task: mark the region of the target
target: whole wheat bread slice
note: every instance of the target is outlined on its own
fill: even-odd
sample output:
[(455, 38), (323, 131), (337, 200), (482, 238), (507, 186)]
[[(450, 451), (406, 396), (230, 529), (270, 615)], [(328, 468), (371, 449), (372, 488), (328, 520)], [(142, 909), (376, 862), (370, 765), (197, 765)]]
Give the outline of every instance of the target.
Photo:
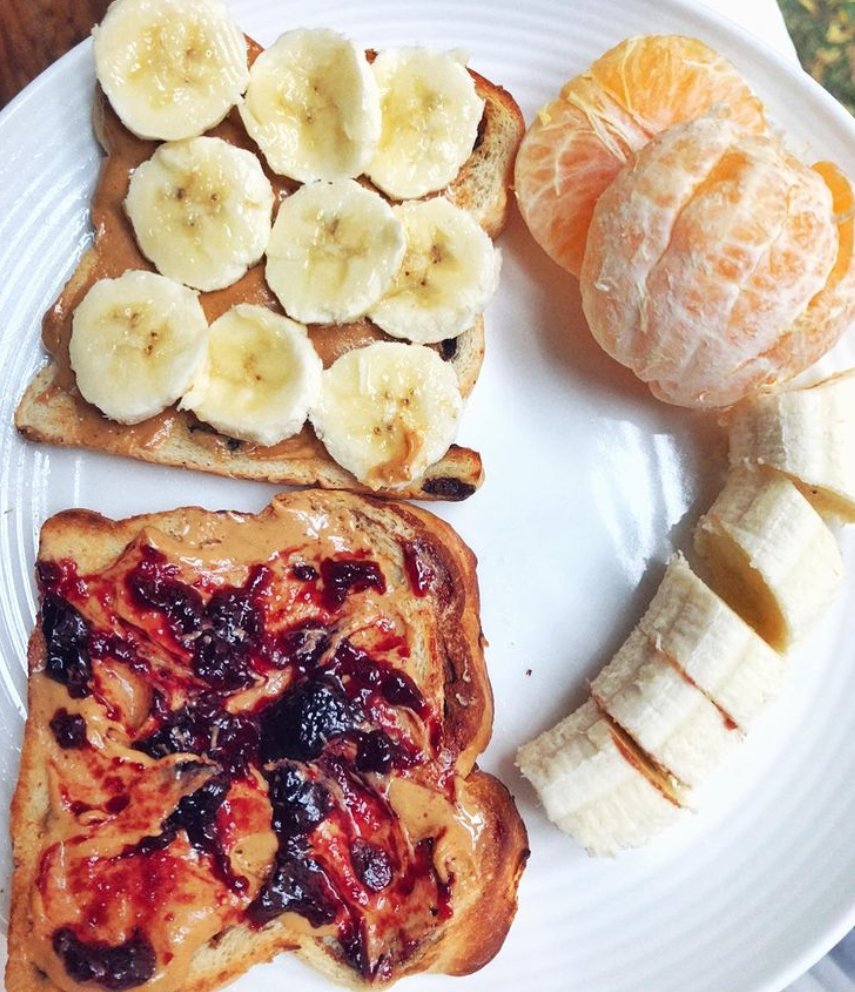
[[(312, 485), (370, 491), (331, 459), (307, 423), (299, 437), (269, 449), (222, 435), (200, 423), (190, 412), (173, 409), (146, 423), (129, 428), (109, 421), (80, 397), (67, 357), (73, 311), (98, 278), (114, 278), (129, 268), (153, 268), (137, 249), (132, 229), (122, 207), (132, 169), (151, 155), (156, 145), (133, 136), (123, 127), (100, 90), (95, 92), (94, 129), (106, 155), (91, 211), (96, 240), (45, 317), (42, 338), (50, 359), (23, 394), (14, 418), (19, 431), (29, 440), (110, 452), (155, 463), (280, 484)], [(517, 104), (505, 90), (472, 72), (485, 109), (473, 153), (443, 195), (472, 214), (493, 238), (505, 225), (513, 163), (525, 125)], [(405, 489), (379, 491), (381, 495), (426, 499), (462, 499), (472, 494), (484, 480), (480, 456), (470, 449), (453, 446), (444, 457)], [(480, 316), (472, 327), (457, 338), (436, 346), (441, 355), (453, 364), (464, 397), (470, 394), (480, 371), (484, 353), (484, 325)], [(261, 303), (281, 313), (281, 307), (265, 283), (262, 263), (227, 290), (201, 294), (200, 299), (211, 322), (236, 302)], [(310, 337), (324, 352), (327, 363), (354, 345), (390, 338), (366, 319), (353, 326), (310, 326)], [(257, 152), (236, 112), (209, 133)], [(271, 173), (261, 160), (279, 199), (298, 185)], [(262, 50), (250, 42), (250, 59)]]
[[(171, 879), (152, 912), (128, 916), (127, 907), (147, 906), (139, 887), (155, 886), (157, 861), (146, 862), (117, 892), (92, 867), (68, 905), (57, 894), (52, 865), (99, 851), (104, 867), (135, 864), (126, 849), (166, 828), (165, 815), (200, 782), (222, 773), (234, 756), (213, 751), (216, 735), (192, 752), (160, 754), (144, 743), (209, 686), (164, 631), (166, 612), (141, 608), (129, 591), (143, 562), (169, 560), (169, 575), (185, 587), (192, 581), (210, 605), (214, 587), (261, 589), (265, 637), (293, 629), (293, 618), (320, 617), (325, 632), (322, 653), (296, 667), (257, 666), (252, 683), (225, 695), (232, 713), (245, 713), (280, 735), (286, 710), (275, 709), (277, 700), (303, 692), (307, 681), (336, 665), (345, 640), (393, 666), (379, 672), (403, 674), (419, 689), (425, 708), (398, 694), (391, 740), (423, 742), (425, 761), (384, 771), (357, 771), (348, 735), (325, 737), (319, 755), (283, 763), (309, 776), (342, 763), (353, 780), (392, 803), (410, 851), (382, 891), (395, 914), (372, 916), (371, 888), (363, 922), (375, 920), (380, 936), (363, 938), (362, 956), (345, 948), (339, 922), (315, 930), (302, 915), (287, 912), (260, 923), (242, 908), (188, 953), (186, 976), (177, 980), (182, 992), (205, 992), (288, 949), (338, 982), (356, 987), (384, 985), (416, 971), (465, 974), (482, 966), (498, 952), (515, 912), (517, 884), (527, 856), (525, 830), (506, 788), (474, 765), (491, 736), (492, 700), (483, 654), (474, 556), (448, 525), (418, 507), (341, 492), (307, 491), (280, 496), (257, 516), (188, 508), (115, 522), (88, 511), (68, 510), (45, 522), (38, 551), (42, 609), (29, 649), (29, 712), (11, 823), (15, 863), (6, 986), (9, 992), (53, 992), (97, 988), (98, 983), (75, 984), (53, 946), (58, 927), (69, 926), (80, 939), (113, 935), (113, 944), (181, 909), (170, 893), (182, 891), (182, 874)], [(57, 599), (72, 605), (87, 626), (90, 665), (85, 686), (55, 662), (71, 630), (56, 621)], [(346, 587), (344, 596), (327, 599), (334, 584), (322, 563), (329, 557), (378, 565), (383, 581)], [(190, 849), (181, 829), (164, 850), (139, 856), (156, 859), (179, 849), (222, 900), (230, 898), (221, 883), (210, 882), (214, 860)], [(269, 833), (270, 812), (265, 827), (244, 828), (239, 842), (226, 849), (230, 868)], [(84, 746), (63, 747), (59, 712), (85, 720)], [(245, 873), (253, 880), (245, 899), (256, 899), (277, 855), (269, 851)], [(124, 788), (100, 776), (108, 762), (112, 777), (131, 776), (130, 803), (115, 809), (103, 800)], [(411, 874), (418, 850), (433, 860), (426, 874)], [(139, 988), (173, 989), (158, 971)], [(260, 757), (246, 774), (265, 789)], [(399, 879), (415, 878), (413, 896), (399, 895)], [(445, 890), (448, 906), (424, 905), (423, 890), (434, 900)], [(409, 794), (431, 799), (424, 805), (398, 803)], [(327, 827), (325, 820), (306, 836), (312, 845)], [(103, 648), (108, 630), (126, 646)], [(149, 782), (159, 782), (158, 802), (149, 804)], [(275, 775), (282, 761), (266, 763), (264, 775)], [(271, 569), (273, 578), (259, 578), (258, 565)], [(265, 723), (265, 712), (277, 714), (277, 723)], [(333, 794), (332, 778), (319, 780)], [(240, 774), (227, 787), (240, 788)], [(286, 671), (285, 687), (274, 682)]]

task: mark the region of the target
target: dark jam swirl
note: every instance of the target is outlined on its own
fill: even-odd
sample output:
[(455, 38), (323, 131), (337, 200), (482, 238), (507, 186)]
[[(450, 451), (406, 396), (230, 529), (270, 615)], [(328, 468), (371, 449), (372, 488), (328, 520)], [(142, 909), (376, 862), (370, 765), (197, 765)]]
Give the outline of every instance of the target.
[(224, 707), (222, 697), (213, 692), (205, 692), (195, 697), (184, 706), (166, 716), (157, 730), (135, 742), (134, 747), (154, 758), (162, 758), (172, 754), (193, 754), (203, 756), (217, 763), (232, 778), (244, 777), (251, 765), (258, 762), (259, 740), (259, 725), (255, 717), (229, 713)]
[(62, 961), (70, 978), (81, 984), (91, 982), (103, 988), (117, 992), (142, 985), (153, 976), (156, 966), (156, 955), (152, 945), (144, 933), (137, 929), (129, 940), (114, 946), (99, 942), (89, 942), (79, 939), (70, 927), (62, 927), (55, 931), (52, 942), (54, 951)]
[[(412, 774), (431, 760), (410, 737), (412, 727), (435, 722), (416, 683), (386, 653), (408, 654), (404, 642), (385, 631), (365, 648), (340, 632), (342, 612), (349, 598), (370, 591), (382, 597), (388, 586), (378, 563), (361, 556), (326, 558), (315, 564), (299, 559), (277, 578), (269, 566), (254, 566), (243, 585), (208, 588), (183, 582), (180, 569), (156, 549), (145, 547), (118, 587), (122, 602), (141, 614), (140, 624), (116, 613), (111, 631), (96, 630), (60, 592), (70, 587), (63, 570), (46, 563), (39, 578), (45, 590), (42, 623), (48, 650), (47, 676), (64, 684), (72, 697), (91, 693), (92, 665), (105, 656), (151, 675), (132, 645), (150, 635), (183, 664), (190, 680), (176, 697), (168, 686), (151, 686), (148, 713), (130, 745), (154, 759), (183, 754), (188, 760), (173, 765), (176, 774), (202, 775), (203, 783), (180, 799), (154, 832), (122, 850), (119, 859), (162, 857), (180, 833), (236, 898), (245, 898), (243, 913), (252, 926), (262, 926), (286, 912), (298, 913), (314, 927), (335, 927), (342, 957), (365, 979), (385, 977), (393, 960), (404, 960), (421, 937), (406, 933), (408, 899), (428, 900), (432, 919), (448, 904), (447, 890), (436, 876), (429, 848), (421, 841), (413, 850), (385, 796), (390, 774)], [(119, 946), (83, 942), (68, 926), (54, 931), (54, 948), (73, 980), (117, 990), (144, 983), (155, 969), (155, 951), (141, 928)], [(277, 848), (273, 863), (250, 897), (248, 879), (234, 873), (220, 813), (238, 782), (264, 786)], [(86, 723), (59, 709), (50, 724), (59, 747), (67, 749), (86, 745)], [(411, 594), (426, 595), (434, 576), (417, 547), (403, 549)], [(289, 623), (268, 604), (276, 600), (274, 582), (292, 583), (307, 614)], [(368, 922), (376, 899), (388, 907), (388, 947), (377, 955), (377, 926)], [(263, 688), (270, 677), (285, 688), (272, 698), (263, 692), (242, 709), (234, 695), (250, 687)], [(433, 733), (422, 736), (439, 749)]]
[(385, 577), (376, 562), (359, 559), (333, 559), (327, 558), (321, 562), (320, 573), (323, 584), (323, 604), (329, 610), (339, 609), (350, 592), (363, 592), (372, 588), (383, 594), (386, 589)]
[(80, 612), (64, 598), (49, 592), (44, 595), (41, 612), (41, 625), (46, 644), (46, 673), (50, 679), (65, 685), (71, 698), (81, 698), (91, 695), (90, 681), (92, 673), (89, 646), (89, 627)]
[(208, 855), (216, 875), (233, 892), (244, 892), (248, 886), (247, 879), (232, 872), (230, 859), (225, 849), (217, 825), (217, 815), (228, 794), (231, 782), (229, 776), (224, 773), (211, 778), (197, 790), (181, 798), (175, 808), (161, 824), (160, 833), (142, 838), (139, 842), (126, 848), (122, 853), (121, 857), (144, 856), (168, 847), (175, 839), (180, 831), (184, 831), (192, 847), (200, 853)]
[(85, 746), (87, 742), (85, 718), (79, 714), (70, 714), (63, 708), (59, 708), (49, 722), (49, 726), (59, 747), (64, 750), (80, 749)]
[(341, 901), (324, 870), (309, 854), (308, 837), (328, 816), (335, 804), (323, 783), (309, 780), (299, 765), (284, 763), (266, 773), (272, 810), (272, 825), (279, 841), (276, 863), (257, 897), (248, 910), (248, 918), (257, 925), (262, 925), (288, 911), (302, 914), (315, 928), (332, 923), (340, 913)]
[(140, 562), (129, 574), (126, 581), (132, 601), (139, 607), (162, 615), (169, 631), (177, 643), (192, 653), (192, 667), (195, 675), (219, 692), (231, 692), (247, 687), (255, 680), (249, 656), (259, 647), (263, 631), (262, 613), (256, 601), (260, 591), (269, 579), (269, 572), (260, 565), (252, 570), (244, 587), (217, 589), (206, 604), (199, 591), (176, 578), (179, 570), (154, 548), (144, 548)]

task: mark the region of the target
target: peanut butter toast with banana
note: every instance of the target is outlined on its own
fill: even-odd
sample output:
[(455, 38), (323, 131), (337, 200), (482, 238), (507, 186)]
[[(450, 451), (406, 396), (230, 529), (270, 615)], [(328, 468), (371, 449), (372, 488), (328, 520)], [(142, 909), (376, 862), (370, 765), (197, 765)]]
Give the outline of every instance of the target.
[(500, 256), (492, 241), (505, 224), (511, 173), (524, 122), (513, 97), (447, 54), (412, 47), (367, 54), (330, 29), (289, 30), (266, 51), (243, 35), (220, 0), (115, 0), (95, 34), (95, 132), (106, 156), (91, 207), (95, 240), (43, 323), (43, 342), (50, 359), (29, 386), (16, 412), (16, 426), (30, 440), (91, 448), (163, 464), (276, 483), (310, 484), (426, 499), (462, 499), (474, 492), (484, 478), (479, 454), (453, 444), (465, 402), (480, 372), (484, 347), (483, 312), (498, 284)]
[(188, 508), (115, 522), (88, 511), (69, 509), (43, 526), (37, 565), (41, 610), (29, 647), (29, 714), (12, 814), (15, 866), (6, 986), (9, 992), (81, 992), (94, 989), (211, 990), (283, 950), (291, 950), (334, 980), (355, 987), (383, 986), (419, 970), (463, 975), (482, 966), (498, 952), (515, 912), (517, 885), (527, 856), (525, 828), (505, 787), (474, 764), (491, 736), (492, 699), (483, 657), (474, 556), (449, 527), (424, 509), (356, 494), (312, 490), (279, 496), (258, 516)]

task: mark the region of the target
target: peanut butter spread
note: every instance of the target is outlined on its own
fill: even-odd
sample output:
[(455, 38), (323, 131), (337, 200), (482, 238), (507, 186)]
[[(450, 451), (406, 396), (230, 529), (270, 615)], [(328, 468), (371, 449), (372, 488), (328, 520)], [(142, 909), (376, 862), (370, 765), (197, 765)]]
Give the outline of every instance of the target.
[(446, 578), (422, 545), (403, 547), (398, 536), (368, 541), (355, 515), (333, 517), (302, 496), (260, 518), (186, 511), (184, 533), (144, 526), (115, 560), (95, 562), (96, 546), (39, 560), (41, 661), (32, 675), (31, 720), (46, 762), (47, 799), (26, 955), (61, 988), (75, 992), (96, 987), (166, 992), (183, 987), (198, 952), (233, 928), (285, 927), (295, 945), (310, 934), (365, 981), (386, 979), (452, 916), (475, 879), (482, 819), (471, 807), (443, 727), (444, 669), (438, 651), (436, 599)]

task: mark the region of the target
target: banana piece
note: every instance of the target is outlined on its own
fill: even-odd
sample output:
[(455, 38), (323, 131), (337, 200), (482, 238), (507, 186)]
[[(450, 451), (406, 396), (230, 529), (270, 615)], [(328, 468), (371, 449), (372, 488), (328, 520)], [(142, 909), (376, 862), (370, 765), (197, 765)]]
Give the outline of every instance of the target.
[(326, 29), (299, 29), (285, 33), (253, 62), (244, 103), (240, 106), (240, 113), (247, 131), (260, 147), (271, 169), (276, 173), (304, 182), (356, 177), (364, 172), (376, 150), (381, 131), (381, 114), (378, 88), (364, 54), (351, 42), (336, 32)]
[(141, 250), (163, 275), (205, 292), (225, 288), (240, 279), (261, 257), (269, 240), (274, 197), (272, 188), (255, 155), (217, 138), (204, 136), (160, 145), (150, 159), (140, 164), (133, 172), (124, 204)]
[(784, 658), (770, 647), (750, 626), (692, 572), (683, 556), (677, 553), (669, 562), (662, 582), (638, 627), (657, 649), (666, 655), (743, 731), (748, 730), (761, 710), (777, 693), (785, 672)]
[(844, 581), (844, 567), (835, 537), (809, 502), (787, 478), (762, 470), (739, 467), (732, 470), (723, 491), (695, 529), (695, 549), (710, 567), (713, 588), (775, 649), (783, 653), (804, 636), (825, 610)]
[(463, 404), (455, 371), (430, 348), (396, 342), (377, 342), (348, 352), (323, 372), (320, 401), (310, 412), (311, 423), (333, 459), (370, 488), (400, 487), (419, 477), (432, 464), (443, 456), (454, 439)]
[(571, 836), (593, 856), (613, 856), (623, 849), (641, 846), (674, 823), (681, 814), (679, 783), (652, 764), (600, 710), (596, 703), (590, 700), (555, 726), (519, 749), (516, 762), (522, 773), (535, 787), (550, 820)]
[(690, 789), (700, 786), (742, 736), (718, 709), (640, 630), (636, 629), (609, 663), (590, 685), (591, 695), (603, 711), (632, 738), (643, 751)]
[(322, 364), (310, 341), (305, 327), (258, 305), (238, 304), (211, 324), (206, 359), (181, 402), (181, 407), (192, 411), (200, 419), (224, 434), (266, 446), (273, 445), (299, 432), (306, 420), (309, 408), (320, 394)]
[(128, 271), (116, 279), (103, 279), (95, 283), (74, 312), (69, 352), (78, 388), (83, 398), (97, 407), (109, 418), (125, 424), (135, 424), (155, 415), (178, 400), (187, 389), (204, 359), (208, 336), (207, 321), (196, 294), (191, 290), (158, 274), (145, 271)]
[(114, 0), (99, 26), (93, 29), (95, 62), (98, 81), (125, 126), (143, 139), (176, 140), (196, 136), (219, 123), (240, 99), (249, 81), (246, 40), (226, 5), (218, 0)]
[(501, 257), (488, 236), (471, 216), (441, 196), (429, 200), (404, 204), (394, 209), (406, 232), (406, 256), (390, 289), (369, 311), (370, 318), (390, 335), (423, 344), (435, 343), (457, 336), (471, 326), (478, 314), (483, 311), (498, 285)]
[(405, 250), (405, 229), (388, 204), (376, 193), (349, 179), (332, 182), (318, 182), (305, 185), (282, 202), (267, 247), (266, 279), (287, 313), (295, 319), (309, 323), (342, 323), (359, 318), (388, 290), (401, 266)]
[(763, 394), (741, 404), (735, 409), (730, 428), (730, 460), (732, 465), (749, 464), (768, 466), (790, 477), (819, 509), (837, 514), (850, 521), (855, 521), (855, 369), (850, 369), (808, 387)]
[(382, 111), (382, 135), (375, 155), (366, 172), (376, 186), (393, 199), (418, 198), (442, 188), (453, 181), (461, 167), (472, 153), (485, 103), (477, 94), (474, 81), (463, 64), (451, 55), (419, 48), (388, 49), (376, 58), (372, 67), (379, 88)]

